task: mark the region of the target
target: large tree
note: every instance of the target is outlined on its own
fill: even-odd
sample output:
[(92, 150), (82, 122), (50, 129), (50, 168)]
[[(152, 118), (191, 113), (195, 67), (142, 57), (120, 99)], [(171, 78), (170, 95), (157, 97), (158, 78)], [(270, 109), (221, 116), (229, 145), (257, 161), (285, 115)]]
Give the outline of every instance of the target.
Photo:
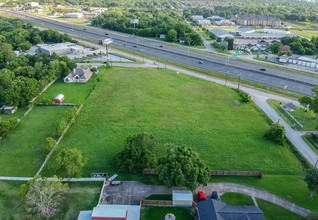
[(176, 30), (172, 29), (167, 32), (166, 40), (170, 42), (176, 42), (177, 40), (177, 34)]
[(82, 171), (83, 168), (86, 163), (86, 159), (82, 155), (81, 151), (76, 148), (64, 148), (59, 154), (57, 158), (57, 162), (59, 167), (58, 172), (60, 176), (65, 177), (81, 177)]
[(29, 181), (25, 184), (21, 185), (20, 190), (20, 195), (25, 204), (26, 211), (32, 215), (36, 215), (47, 218), (54, 216), (59, 211), (59, 206), (64, 199), (64, 195), (68, 189), (68, 185), (61, 182), (61, 180), (56, 177), (51, 178), (50, 182), (48, 179), (39, 177), (33, 179)]
[(304, 179), (307, 184), (309, 190), (311, 191), (310, 198), (313, 199), (314, 192), (318, 193), (318, 169), (316, 168), (311, 168), (307, 170), (306, 174), (305, 179)]
[(200, 159), (198, 154), (189, 147), (185, 146), (177, 146), (170, 144), (167, 147), (167, 154), (163, 157), (159, 159), (157, 170), (159, 174), (159, 178), (167, 187), (180, 186), (184, 186), (191, 190), (193, 190), (200, 184), (206, 185), (209, 179), (210, 175), (208, 169), (202, 160)]
[(155, 156), (153, 153), (153, 149), (155, 145), (154, 138), (153, 134), (145, 133), (141, 133), (136, 135), (131, 135), (126, 139), (125, 144), (123, 151), (119, 153), (115, 156), (113, 161), (115, 166), (119, 171), (133, 173), (138, 173), (142, 172), (144, 168), (148, 168), (155, 167), (157, 161)]

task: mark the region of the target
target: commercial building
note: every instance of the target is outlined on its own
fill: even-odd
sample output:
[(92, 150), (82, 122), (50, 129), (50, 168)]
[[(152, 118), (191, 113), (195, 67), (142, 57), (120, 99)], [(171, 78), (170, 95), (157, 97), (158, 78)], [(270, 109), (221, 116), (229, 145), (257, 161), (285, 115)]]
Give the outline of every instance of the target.
[(83, 17), (83, 13), (65, 13), (64, 16), (66, 18), (82, 18)]
[(38, 52), (46, 54), (51, 55), (54, 53), (59, 55), (72, 53), (81, 52), (83, 51), (84, 47), (74, 44), (75, 43), (65, 42), (67, 43), (49, 44), (39, 44), (38, 47)]
[(217, 38), (221, 38), (224, 39), (225, 37), (234, 38), (234, 35), (233, 35), (226, 31), (222, 29), (220, 29), (214, 28), (216, 29), (212, 29), (209, 31), (217, 37)]
[(231, 20), (235, 22), (237, 25), (248, 26), (264, 26), (277, 27), (281, 26), (281, 21), (280, 19), (262, 15), (234, 15), (236, 16), (232, 16)]

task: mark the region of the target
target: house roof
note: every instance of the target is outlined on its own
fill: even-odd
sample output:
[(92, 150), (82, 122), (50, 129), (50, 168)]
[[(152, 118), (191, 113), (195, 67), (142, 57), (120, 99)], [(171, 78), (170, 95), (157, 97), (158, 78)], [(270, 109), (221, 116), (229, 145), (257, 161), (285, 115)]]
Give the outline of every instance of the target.
[(127, 207), (113, 206), (99, 205), (94, 208), (92, 213), (92, 217), (104, 217), (119, 218), (126, 217), (126, 215), (128, 211)]
[(87, 211), (80, 211), (79, 215), (77, 219), (78, 220), (91, 220), (92, 212), (91, 210)]
[(69, 75), (71, 74), (72, 77), (75, 77), (77, 74), (79, 78), (82, 79), (88, 79), (89, 77), (92, 73), (90, 69), (74, 68)]
[(283, 51), (290, 51), (291, 47), (287, 45), (285, 45), (281, 47), (280, 50)]
[(216, 29), (212, 29), (209, 31), (218, 37), (222, 36), (226, 37), (230, 37), (234, 38), (234, 36), (226, 31), (222, 29), (220, 29), (214, 28)]
[(198, 204), (199, 216), (199, 220), (242, 220), (246, 219), (251, 220), (265, 220), (264, 214), (263, 213), (258, 207), (254, 206), (235, 206), (227, 205), (226, 203), (211, 199), (209, 199), (204, 201), (200, 201)]
[(172, 195), (173, 200), (179, 200), (188, 201), (192, 201), (193, 199), (193, 195), (191, 191), (179, 190), (173, 190)]

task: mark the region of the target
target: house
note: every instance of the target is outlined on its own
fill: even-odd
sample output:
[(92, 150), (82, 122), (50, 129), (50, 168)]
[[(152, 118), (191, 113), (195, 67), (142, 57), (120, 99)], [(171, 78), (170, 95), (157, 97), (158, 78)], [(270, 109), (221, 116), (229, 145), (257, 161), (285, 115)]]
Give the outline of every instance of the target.
[(269, 42), (260, 42), (256, 45), (258, 46), (260, 50), (265, 51), (269, 50), (269, 49), (271, 45)]
[(185, 43), (186, 39), (186, 37), (179, 37), (179, 42), (181, 43)]
[(235, 25), (235, 23), (227, 19), (221, 19), (223, 20), (218, 20), (214, 22), (216, 25), (221, 26), (231, 26)]
[(196, 20), (203, 20), (204, 19), (202, 15), (193, 15), (192, 18)]
[(211, 25), (211, 21), (207, 19), (201, 19), (203, 20), (198, 20), (199, 25), (203, 26), (207, 26)]
[(199, 220), (240, 220), (244, 219), (253, 220), (265, 220), (265, 218), (263, 212), (256, 206), (237, 206), (227, 205), (226, 203), (212, 199), (206, 199), (208, 200), (203, 200), (199, 202), (198, 203), (198, 214)]
[(54, 99), (54, 103), (57, 104), (59, 104), (63, 102), (65, 98), (63, 94), (58, 94)]
[(165, 39), (166, 38), (166, 34), (160, 34), (159, 37), (161, 39)]
[(172, 196), (173, 206), (190, 207), (192, 206), (193, 199), (193, 195), (191, 191), (179, 190), (173, 190), (172, 192)]
[(27, 2), (26, 4), (25, 2), (25, 7), (29, 9), (34, 8), (35, 8), (39, 7), (39, 3), (37, 2)]
[(218, 29), (214, 28), (216, 29), (212, 29), (209, 31), (213, 34), (218, 38), (222, 38), (223, 39), (227, 37), (231, 38), (235, 38), (233, 37), (235, 36), (222, 29)]
[(3, 105), (1, 108), (2, 112), (5, 114), (12, 114), (16, 112), (17, 111), (17, 107), (15, 106), (9, 106)]
[(81, 211), (78, 216), (77, 220), (139, 220), (140, 218), (140, 206), (134, 205), (124, 205), (98, 204), (97, 206), (92, 209), (94, 210), (85, 211)]
[(89, 69), (75, 68), (64, 78), (64, 82), (67, 83), (85, 83), (90, 79), (93, 74), (93, 72)]

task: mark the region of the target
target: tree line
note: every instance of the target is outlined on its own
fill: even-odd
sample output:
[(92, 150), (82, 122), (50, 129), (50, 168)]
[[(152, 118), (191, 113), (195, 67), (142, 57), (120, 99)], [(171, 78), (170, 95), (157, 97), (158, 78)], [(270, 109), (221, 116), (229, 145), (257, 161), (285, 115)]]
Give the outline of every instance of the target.
[(60, 57), (55, 54), (51, 55), (41, 54), (30, 55), (26, 54), (22, 55), (16, 55), (15, 51), (19, 53), (29, 49), (33, 45), (44, 42), (47, 43), (55, 43), (69, 41), (73, 41), (66, 35), (62, 35), (55, 31), (51, 30), (47, 30), (41, 31), (30, 24), (16, 19), (11, 19), (0, 17), (0, 105), (4, 104), (9, 105), (22, 107), (28, 105), (31, 100), (50, 82), (54, 79), (64, 74), (68, 74), (75, 66), (75, 62), (70, 61), (66, 56)]
[(300, 22), (310, 21), (316, 23), (318, 22), (318, 6), (316, 3), (312, 2), (293, 0), (283, 0), (279, 1), (273, 0), (259, 0), (261, 1), (247, 0), (242, 1), (240, 0), (221, 0), (204, 1), (182, 0), (176, 0), (180, 5), (184, 5), (189, 6), (189, 9), (185, 11), (188, 16), (192, 15), (203, 15), (204, 17), (208, 17), (212, 15), (217, 15), (221, 16), (225, 18), (229, 18), (236, 14), (257, 14), (275, 17), (283, 20), (290, 21), (302, 21)]
[[(147, 37), (154, 37), (159, 38), (161, 34), (166, 34), (166, 40), (172, 42), (176, 42), (179, 37), (186, 37), (188, 41), (192, 45), (202, 45), (203, 42), (199, 34), (196, 33), (189, 24), (185, 22), (184, 18), (180, 14), (173, 10), (136, 10), (138, 9), (125, 10), (117, 8), (114, 8), (98, 16), (92, 21), (92, 25), (101, 27), (107, 29), (124, 32), (130, 34)], [(135, 19), (138, 19), (139, 22), (134, 24), (131, 22)]]

